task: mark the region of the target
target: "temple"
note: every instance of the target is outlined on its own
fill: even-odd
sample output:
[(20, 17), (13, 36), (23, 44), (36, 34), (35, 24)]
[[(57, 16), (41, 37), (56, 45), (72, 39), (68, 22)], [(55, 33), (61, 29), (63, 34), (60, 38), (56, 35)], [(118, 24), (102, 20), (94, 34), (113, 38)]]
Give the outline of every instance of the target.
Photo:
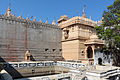
[(60, 17), (60, 19), (58, 21), (58, 27), (62, 29), (62, 50), (63, 50), (62, 54), (65, 60), (79, 60), (83, 63), (92, 64), (94, 64), (94, 54), (95, 54), (94, 52), (96, 48), (99, 48), (103, 46), (104, 44), (105, 43), (101, 40), (99, 40), (96, 34), (96, 32), (94, 28), (97, 24), (94, 20), (93, 22), (92, 20), (87, 18), (84, 12), (83, 11), (83, 15), (81, 16), (72, 17), (70, 20), (66, 15)]
[(119, 80), (120, 68), (118, 67), (112, 66), (112, 55), (110, 54), (103, 54), (100, 49), (104, 46), (105, 42), (105, 41), (98, 39), (98, 37), (96, 34), (95, 26), (101, 24), (102, 20), (99, 23), (88, 18), (85, 13), (85, 7), (83, 10), (83, 15), (81, 16), (77, 16), (70, 18), (66, 15), (61, 16), (58, 20), (58, 25), (55, 20), (55, 18), (51, 24), (50, 25), (47, 18), (46, 22), (43, 22), (41, 17), (40, 21), (36, 21), (35, 17), (32, 21), (28, 16), (25, 20), (21, 15), (18, 17), (11, 13), (11, 8), (10, 10), (9, 6), (5, 14), (6, 15), (0, 15), (0, 79), (5, 80), (58, 80)]

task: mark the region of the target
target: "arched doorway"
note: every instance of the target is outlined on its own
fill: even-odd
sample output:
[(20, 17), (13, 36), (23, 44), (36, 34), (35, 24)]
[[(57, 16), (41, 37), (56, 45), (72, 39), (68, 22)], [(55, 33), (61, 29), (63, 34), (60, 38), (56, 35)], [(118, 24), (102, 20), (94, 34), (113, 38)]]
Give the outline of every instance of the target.
[(102, 65), (102, 58), (98, 58), (98, 64), (101, 65)]
[(87, 57), (89, 58), (93, 58), (93, 51), (91, 46), (90, 45), (87, 49)]

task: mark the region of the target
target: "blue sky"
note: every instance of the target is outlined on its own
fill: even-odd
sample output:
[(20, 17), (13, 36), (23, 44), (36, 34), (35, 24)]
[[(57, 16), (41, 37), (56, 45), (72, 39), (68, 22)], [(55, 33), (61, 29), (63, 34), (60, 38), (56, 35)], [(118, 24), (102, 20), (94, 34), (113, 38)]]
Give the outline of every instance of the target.
[(42, 15), (42, 19), (44, 23), (48, 17), (48, 22), (51, 23), (56, 16), (56, 21), (61, 17), (59, 16), (66, 15), (70, 18), (74, 16), (77, 16), (77, 9), (78, 11), (80, 16), (82, 16), (82, 12), (84, 5), (86, 5), (86, 9), (85, 12), (87, 17), (89, 18), (91, 15), (91, 19), (95, 21), (97, 21), (101, 19), (102, 15), (104, 10), (107, 10), (107, 6), (111, 5), (114, 1), (115, 0), (0, 0), (0, 14), (4, 14), (5, 13), (7, 9), (9, 4), (10, 4), (10, 6), (13, 14), (14, 12), (16, 16), (19, 16), (21, 13), (23, 17), (26, 18), (27, 16), (31, 18), (31, 16), (36, 17), (37, 21), (39, 21)]

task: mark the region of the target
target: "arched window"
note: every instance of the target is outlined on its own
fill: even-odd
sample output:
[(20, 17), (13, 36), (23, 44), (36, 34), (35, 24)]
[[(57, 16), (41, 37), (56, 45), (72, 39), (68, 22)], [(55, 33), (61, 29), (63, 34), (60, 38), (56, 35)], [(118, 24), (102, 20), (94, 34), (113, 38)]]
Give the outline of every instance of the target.
[(87, 57), (89, 58), (93, 58), (93, 51), (91, 46), (90, 45), (87, 49)]

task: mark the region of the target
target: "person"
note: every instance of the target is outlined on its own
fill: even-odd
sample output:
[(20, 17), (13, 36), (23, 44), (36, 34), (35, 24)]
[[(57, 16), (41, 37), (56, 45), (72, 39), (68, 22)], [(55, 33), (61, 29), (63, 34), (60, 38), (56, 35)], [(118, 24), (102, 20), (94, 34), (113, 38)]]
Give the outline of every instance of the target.
[(28, 49), (25, 54), (25, 61), (30, 61), (30, 56), (31, 58), (30, 52)]

